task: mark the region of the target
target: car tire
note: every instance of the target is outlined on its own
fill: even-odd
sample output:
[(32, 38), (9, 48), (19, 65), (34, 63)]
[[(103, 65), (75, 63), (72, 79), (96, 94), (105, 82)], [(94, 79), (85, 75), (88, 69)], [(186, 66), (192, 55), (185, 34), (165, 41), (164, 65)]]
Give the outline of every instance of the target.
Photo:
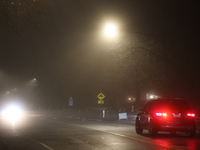
[(142, 134), (143, 130), (144, 129), (141, 129), (140, 123), (138, 119), (136, 119), (135, 129), (137, 134)]
[(158, 132), (156, 129), (154, 124), (152, 120), (150, 120), (149, 127), (149, 135), (152, 136), (156, 135)]

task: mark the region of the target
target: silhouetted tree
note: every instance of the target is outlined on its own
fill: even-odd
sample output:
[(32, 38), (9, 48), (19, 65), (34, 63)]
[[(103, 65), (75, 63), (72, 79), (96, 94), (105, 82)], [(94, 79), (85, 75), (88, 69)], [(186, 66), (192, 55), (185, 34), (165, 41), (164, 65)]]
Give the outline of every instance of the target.
[(37, 28), (40, 22), (41, 22), (44, 20), (46, 12), (48, 11), (52, 4), (52, 1), (50, 0), (1, 0), (0, 3), (0, 18), (1, 22), (0, 26), (3, 27), (8, 27), (18, 33), (19, 29), (24, 28), (30, 25)]

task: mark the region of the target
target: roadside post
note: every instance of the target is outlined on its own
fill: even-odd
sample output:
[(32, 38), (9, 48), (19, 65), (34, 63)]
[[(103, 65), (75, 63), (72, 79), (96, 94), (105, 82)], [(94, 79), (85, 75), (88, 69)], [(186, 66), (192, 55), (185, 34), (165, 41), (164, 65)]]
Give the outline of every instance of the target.
[(69, 106), (73, 106), (73, 101), (72, 97), (70, 97), (69, 102)]

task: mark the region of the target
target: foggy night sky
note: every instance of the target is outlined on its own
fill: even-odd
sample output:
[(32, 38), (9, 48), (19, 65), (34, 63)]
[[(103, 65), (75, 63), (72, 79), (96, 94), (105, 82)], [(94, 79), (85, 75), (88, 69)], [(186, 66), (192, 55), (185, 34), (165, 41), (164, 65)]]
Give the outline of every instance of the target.
[(46, 98), (50, 101), (56, 101), (67, 102), (71, 96), (79, 103), (83, 101), (94, 103), (97, 99), (96, 96), (101, 92), (105, 93), (109, 100), (114, 99), (119, 96), (127, 98), (120, 91), (131, 91), (131, 88), (127, 89), (125, 87), (126, 84), (120, 86), (120, 90), (116, 90), (114, 85), (107, 82), (107, 78), (104, 73), (104, 69), (107, 65), (107, 63), (112, 57), (107, 60), (108, 55), (105, 49), (107, 43), (102, 38), (102, 31), (105, 23), (110, 21), (118, 23), (118, 28), (120, 32), (129, 32), (130, 30), (139, 31), (150, 31), (154, 33), (159, 31), (160, 36), (170, 33), (171, 42), (167, 52), (173, 60), (180, 60), (181, 67), (188, 72), (187, 82), (183, 83), (183, 88), (186, 92), (189, 85), (195, 89), (197, 94), (200, 89), (200, 51), (199, 40), (200, 40), (199, 23), (200, 18), (198, 5), (192, 1), (178, 1), (174, 2), (154, 0), (152, 1), (147, 0), (142, 1), (138, 0), (131, 1), (111, 0), (88, 0), (70, 1), (61, 0), (57, 1), (53, 1), (53, 5), (46, 14), (46, 18), (40, 25), (40, 29), (35, 29), (31, 26), (19, 31), (18, 35), (1, 22), (0, 37), (0, 94), (8, 90), (17, 87), (34, 78), (37, 78), (39, 84), (46, 92)]

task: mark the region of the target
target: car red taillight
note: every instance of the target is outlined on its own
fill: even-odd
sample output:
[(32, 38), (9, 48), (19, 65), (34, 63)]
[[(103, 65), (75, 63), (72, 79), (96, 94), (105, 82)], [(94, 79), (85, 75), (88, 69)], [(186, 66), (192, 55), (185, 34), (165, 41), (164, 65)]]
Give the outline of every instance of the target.
[(167, 113), (156, 113), (156, 116), (160, 116), (167, 117)]
[(187, 116), (190, 117), (195, 117), (195, 114), (193, 113), (187, 113)]

